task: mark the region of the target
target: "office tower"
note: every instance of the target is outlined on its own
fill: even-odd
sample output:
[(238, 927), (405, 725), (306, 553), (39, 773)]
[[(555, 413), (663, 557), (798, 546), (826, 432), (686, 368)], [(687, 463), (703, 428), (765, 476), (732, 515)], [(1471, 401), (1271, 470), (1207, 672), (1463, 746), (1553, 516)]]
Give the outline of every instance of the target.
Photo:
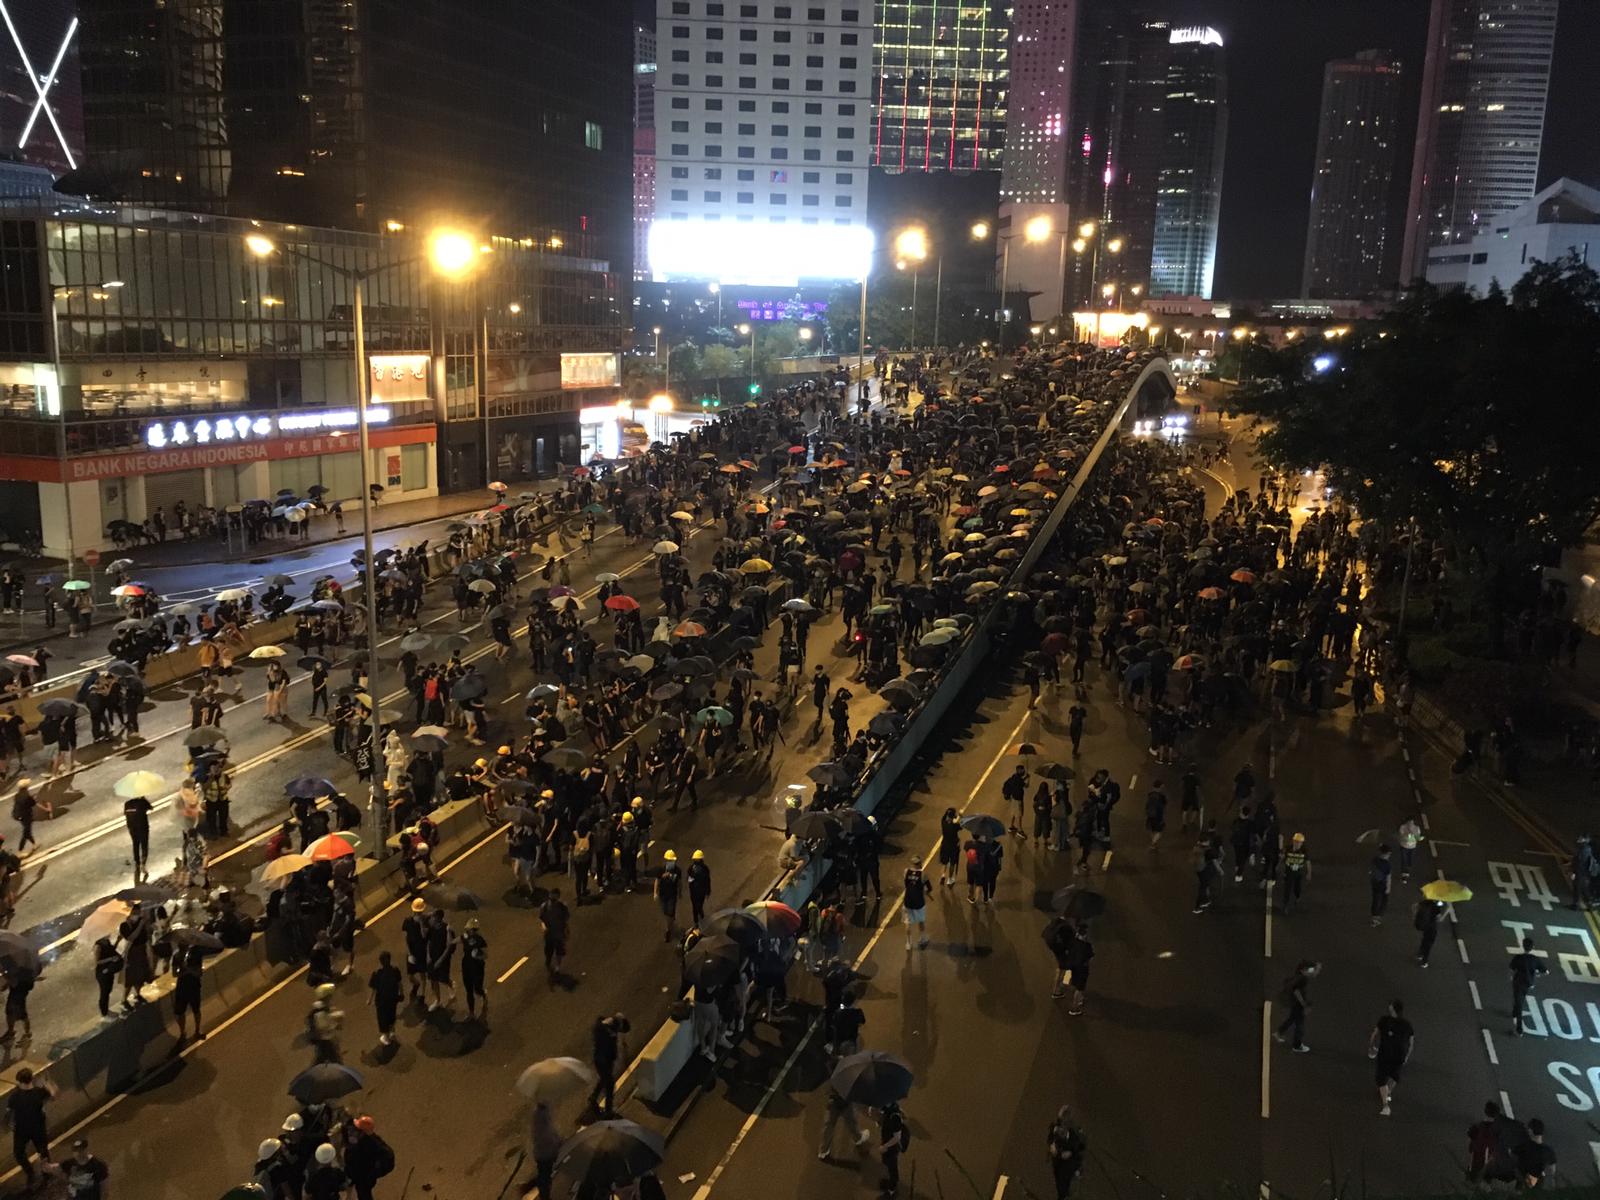
[(1007, 5), (1000, 0), (970, 0), (959, 4), (944, 0), (876, 0), (876, 30), (872, 50), (872, 165), (888, 171), (995, 170), (1001, 168), (1007, 121)]
[(1470, 240), (1491, 219), (1532, 199), (1536, 186), (1558, 12), (1558, 0), (1432, 0), (1402, 255), (1400, 279), (1408, 282), (1424, 275), (1430, 246)]
[[(76, 166), (83, 140), (77, 30), (74, 0), (11, 0), (0, 4), (5, 29), (0, 34), (0, 157), (21, 164), (29, 164), (60, 173)], [(12, 183), (29, 181), (30, 172), (17, 169), (0, 182), (0, 196), (16, 195)]]
[(657, 67), (657, 43), (654, 30), (636, 24), (634, 38), (633, 204), (633, 274), (636, 281), (648, 279), (648, 232), (655, 205), (655, 171), (654, 86)]
[(625, 0), (474, 0), (120, 0), (97, 0), (83, 9), (80, 35), (86, 148), (82, 163), (61, 186), (95, 198), (322, 226), (379, 229), (452, 217), (498, 232), (559, 239), (566, 249), (626, 271), (630, 262), (631, 68), (628, 46), (614, 31), (629, 28)]
[(1397, 151), (1396, 137), (1402, 68), (1396, 56), (1385, 50), (1365, 50), (1349, 58), (1331, 60), (1325, 66), (1302, 284), (1304, 298), (1353, 298), (1371, 296), (1386, 281), (1385, 252), (1390, 225), (1390, 193)]
[(1142, 284), (1149, 279), (1164, 133), (1163, 118), (1171, 43), (1170, 23), (1150, 18), (1136, 5), (1119, 0), (1080, 0), (1070, 115), (1067, 201), (1074, 227), (1093, 222), (1093, 234), (1069, 261), (1068, 297), (1075, 304), (1099, 303), (1101, 281), (1112, 277)]
[(814, 0), (791, 3), (658, 0), (657, 19), (659, 69), (656, 74), (656, 209), (649, 242), (651, 273), (656, 280), (704, 279), (747, 284), (794, 284), (803, 279), (857, 278), (869, 243), (866, 200), (869, 150), (872, 10), (869, 0)]
[[(1175, 28), (1170, 33), (1152, 253), (1148, 287), (1151, 295), (1188, 295), (1210, 298), (1213, 284), (1227, 124), (1226, 79), (1221, 35), (1210, 27)], [(1138, 286), (1137, 279), (1125, 275), (1120, 282), (1126, 286)]]
[(1030, 204), (1061, 204), (1065, 200), (1069, 112), (1071, 104), (1077, 0), (1016, 0), (1013, 4), (1006, 137), (1000, 189), (1002, 200)]

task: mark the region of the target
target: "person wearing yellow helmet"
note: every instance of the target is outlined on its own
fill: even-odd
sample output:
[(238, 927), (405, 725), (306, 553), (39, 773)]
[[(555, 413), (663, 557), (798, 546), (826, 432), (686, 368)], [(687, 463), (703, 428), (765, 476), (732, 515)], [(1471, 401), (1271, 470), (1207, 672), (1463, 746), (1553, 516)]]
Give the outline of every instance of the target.
[(1289, 915), (1296, 901), (1301, 897), (1304, 885), (1311, 873), (1311, 862), (1306, 846), (1306, 839), (1304, 833), (1296, 832), (1292, 837), (1289, 845), (1283, 855), (1283, 890), (1282, 911), (1285, 916)]
[(641, 807), (623, 813), (616, 838), (616, 845), (619, 855), (619, 867), (624, 889), (631, 892), (637, 887), (640, 852), (644, 840), (640, 820), (637, 814), (643, 811)]
[(657, 875), (654, 886), (654, 894), (665, 920), (664, 941), (671, 943), (676, 935), (676, 912), (680, 897), (682, 877), (674, 850), (668, 848), (663, 855), (663, 867)]
[(686, 876), (694, 923), (696, 926), (703, 925), (706, 901), (709, 897), (712, 885), (711, 874), (703, 850), (695, 849)]

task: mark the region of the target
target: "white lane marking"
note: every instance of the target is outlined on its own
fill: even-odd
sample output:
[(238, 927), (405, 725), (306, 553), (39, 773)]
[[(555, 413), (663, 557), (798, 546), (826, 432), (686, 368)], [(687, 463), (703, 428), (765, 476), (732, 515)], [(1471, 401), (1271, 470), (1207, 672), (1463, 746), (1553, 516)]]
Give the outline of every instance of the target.
[(1270, 999), (1263, 1000), (1261, 1036), (1260, 1117), (1266, 1119), (1270, 1117), (1270, 1075), (1272, 1035), (1272, 1003)]
[(1479, 1029), (1486, 1049), (1487, 1055), (1492, 1065), (1499, 1065), (1497, 1053), (1490, 1032), (1486, 1029)]
[(1264, 945), (1263, 950), (1264, 958), (1271, 959), (1273, 955), (1273, 897), (1271, 888), (1266, 888), (1264, 892)]
[(1458, 938), (1456, 943), (1460, 959), (1463, 964), (1470, 964), (1470, 960), (1468, 954), (1465, 943)]
[(1597, 1174), (1600, 1174), (1600, 1141), (1594, 1141), (1589, 1144), (1595, 1163)]
[[(713, 1188), (780, 1088), (802, 1053), (820, 1027), (820, 1021), (814, 1018), (796, 1047), (761, 1097), (718, 1162), (695, 1193), (693, 1200), (707, 1200)], [(1008, 736), (999, 753), (992, 758), (959, 810), (959, 815), (963, 815), (980, 793), (995, 769), (1035, 712), (1027, 709)], [(898, 916), (903, 903), (903, 895), (896, 899), (881, 919), (877, 927), (852, 964), (857, 969), (866, 960), (888, 927)], [(922, 862), (924, 869), (930, 869), (936, 857), (940, 839), (936, 838)], [(617, 1083), (617, 1090), (621, 1089), (624, 1079), (634, 1070), (632, 1062)]]
[(1480, 994), (1476, 982), (1468, 979), (1468, 985), (1473, 1006), (1476, 1011), (1482, 1011), (1482, 1004)]
[(529, 961), (528, 956), (524, 955), (515, 962), (502, 974), (496, 980), (496, 984), (502, 984), (522, 966)]
[(1499, 1095), (1502, 1113), (1507, 1119), (1515, 1119), (1513, 1109), (1507, 1092), (1501, 1088)]
[[(217, 1037), (304, 975), (309, 968), (301, 966), (238, 1011), (227, 1017), (208, 1033), (204, 1041), (192, 1041), (177, 1049), (176, 1056), (186, 1058), (203, 1047), (213, 1044)], [(128, 1090), (116, 1094), (68, 1129), (54, 1136), (50, 1143), (52, 1148), (68, 1144), (82, 1131), (129, 1098), (143, 1093), (137, 1090)], [(454, 868), (505, 833), (505, 827), (497, 827), (438, 870), (443, 874)], [(404, 904), (409, 908), (411, 895), (403, 893), (365, 922), (366, 930)], [(14, 1166), (0, 1178), (0, 1183), (9, 1183), (21, 1174), (21, 1167)]]
[[(1001, 1175), (998, 1179), (991, 1200), (1003, 1200), (1003, 1199), (1009, 1180), (1007, 1176)], [(1600, 1147), (1600, 1143), (1595, 1143), (1596, 1147)], [(1597, 1155), (1600, 1155), (1600, 1149), (1597, 1149)]]

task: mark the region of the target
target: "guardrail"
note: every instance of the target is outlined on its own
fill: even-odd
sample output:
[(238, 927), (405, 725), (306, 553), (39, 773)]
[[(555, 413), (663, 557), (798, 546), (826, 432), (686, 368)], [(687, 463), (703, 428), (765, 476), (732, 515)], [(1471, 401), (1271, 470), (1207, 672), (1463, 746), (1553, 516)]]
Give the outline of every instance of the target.
[[(886, 756), (881, 759), (863, 785), (853, 808), (869, 816), (898, 784), (931, 735), (993, 651), (993, 632), (1001, 611), (995, 606), (980, 620), (932, 694), (921, 704)], [(1164, 358), (1148, 363), (1114, 410), (1102, 432), (1001, 590), (1021, 588), (1080, 496), (1084, 486), (1152, 376), (1161, 376), (1177, 390)], [(670, 1018), (643, 1047), (631, 1068), (635, 1096), (648, 1101), (660, 1100), (693, 1057), (694, 1039), (691, 1020), (676, 1021)], [(798, 867), (780, 874), (764, 893), (766, 899), (778, 900), (800, 911), (831, 869), (831, 860), (820, 854)]]

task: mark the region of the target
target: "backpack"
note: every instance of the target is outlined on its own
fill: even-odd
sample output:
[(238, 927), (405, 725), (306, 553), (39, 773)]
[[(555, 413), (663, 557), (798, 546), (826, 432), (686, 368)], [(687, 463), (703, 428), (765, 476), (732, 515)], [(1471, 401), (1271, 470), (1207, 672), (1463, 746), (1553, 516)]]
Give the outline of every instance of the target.
[(966, 865), (968, 868), (975, 869), (979, 866), (980, 857), (978, 848), (975, 846), (969, 846), (966, 851)]
[(374, 1178), (382, 1178), (392, 1173), (396, 1165), (396, 1159), (392, 1147), (377, 1134), (368, 1134), (374, 1145)]

